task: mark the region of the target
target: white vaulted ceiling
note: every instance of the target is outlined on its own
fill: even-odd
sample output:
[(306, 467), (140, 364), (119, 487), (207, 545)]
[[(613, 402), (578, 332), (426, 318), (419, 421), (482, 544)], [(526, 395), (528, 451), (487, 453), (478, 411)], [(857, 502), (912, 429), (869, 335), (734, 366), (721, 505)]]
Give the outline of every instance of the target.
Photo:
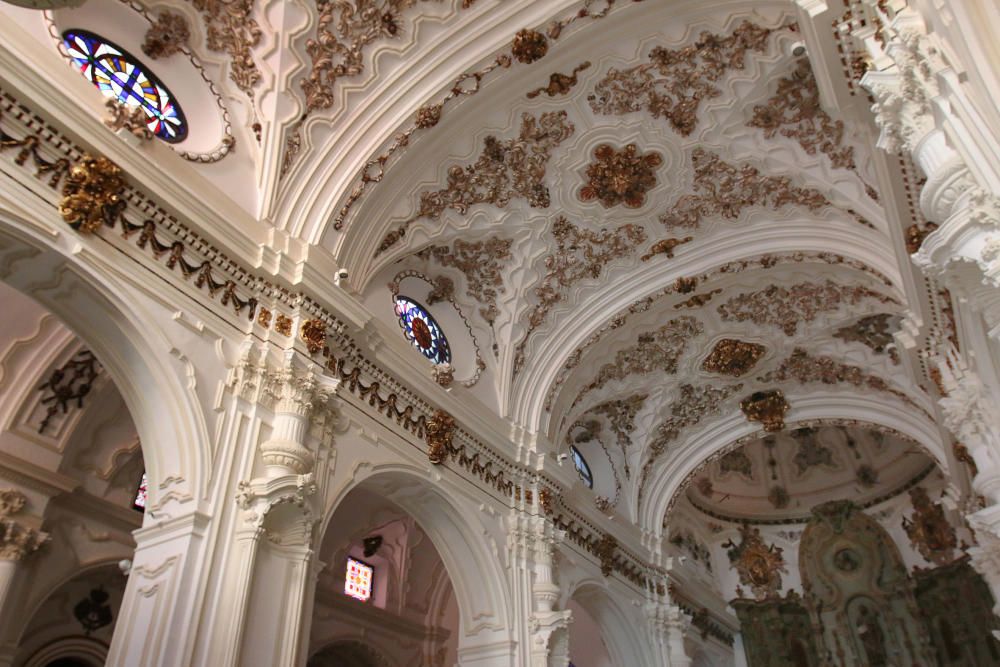
[[(814, 73), (842, 70), (800, 50), (804, 17), (793, 2), (693, 1), (646, 2), (418, 0), (320, 4), (282, 0), (230, 3), (208, 0), (201, 3), (158, 2), (148, 6), (150, 19), (168, 9), (184, 15), (191, 27), (190, 54), (203, 68), (233, 123), (234, 149), (212, 164), (185, 161), (162, 146), (153, 147), (177, 178), (216, 188), (247, 213), (246, 234), (266, 237), (279, 254), (348, 272), (350, 287), (392, 328), (391, 283), (419, 294), (454, 341), (456, 375), (468, 397), (556, 449), (575, 442), (613, 479), (617, 512), (655, 526), (678, 485), (709, 452), (759, 429), (740, 413), (739, 401), (759, 389), (782, 389), (791, 407), (787, 420), (858, 417), (886, 423), (915, 437), (934, 431), (912, 358), (895, 349), (893, 335), (910, 303), (898, 215), (896, 184), (877, 165), (873, 130), (862, 104), (846, 109), (821, 95)], [(177, 64), (167, 58), (149, 63), (169, 87)], [(67, 19), (60, 10), (38, 18), (40, 42), (48, 38), (44, 21)], [(739, 369), (725, 366), (737, 349), (752, 359)], [(221, 111), (184, 108), (190, 120)]]

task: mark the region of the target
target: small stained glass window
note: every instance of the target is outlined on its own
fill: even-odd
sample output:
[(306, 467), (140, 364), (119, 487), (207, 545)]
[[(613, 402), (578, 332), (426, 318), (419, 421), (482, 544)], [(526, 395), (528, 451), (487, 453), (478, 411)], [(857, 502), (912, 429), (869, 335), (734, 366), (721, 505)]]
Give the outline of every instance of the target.
[(593, 489), (593, 477), (590, 468), (582, 454), (576, 447), (571, 445), (570, 448), (574, 464), (575, 467), (580, 477), (589, 488)]
[(395, 312), (405, 336), (423, 355), (435, 364), (450, 363), (451, 359), (450, 347), (443, 331), (436, 321), (424, 307), (408, 297), (402, 296), (397, 296), (395, 302)]
[(362, 561), (348, 557), (345, 581), (345, 593), (350, 596), (363, 602), (369, 600), (372, 595), (374, 568)]
[(183, 113), (171, 94), (147, 68), (121, 48), (90, 32), (74, 29), (63, 32), (63, 39), (68, 55), (84, 76), (94, 84), (105, 96), (113, 98), (125, 105), (141, 107), (148, 117), (148, 128), (157, 137), (171, 143), (181, 142), (187, 135), (187, 124)]
[(148, 480), (146, 472), (144, 471), (139, 482), (133, 502), (133, 509), (144, 512), (146, 507), (147, 499)]

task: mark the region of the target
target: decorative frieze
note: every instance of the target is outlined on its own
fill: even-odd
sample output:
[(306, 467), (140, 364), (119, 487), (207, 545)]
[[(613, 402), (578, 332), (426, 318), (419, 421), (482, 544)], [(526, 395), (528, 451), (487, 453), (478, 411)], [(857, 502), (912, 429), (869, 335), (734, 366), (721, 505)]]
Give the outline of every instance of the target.
[(553, 223), (550, 232), (556, 248), (544, 260), (546, 271), (541, 284), (532, 290), (538, 302), (526, 315), (527, 331), (516, 348), (514, 366), (515, 373), (520, 371), (524, 362), (524, 349), (531, 334), (543, 324), (554, 306), (566, 298), (570, 289), (585, 280), (597, 280), (612, 261), (630, 256), (646, 239), (645, 228), (636, 224), (622, 225), (612, 231), (602, 230), (597, 232), (576, 226), (560, 215)]
[(741, 294), (733, 297), (717, 307), (718, 312), (724, 321), (752, 322), (758, 325), (769, 325), (778, 327), (788, 336), (794, 336), (802, 323), (812, 322), (824, 313), (835, 312), (845, 306), (856, 306), (869, 299), (877, 301), (882, 304), (897, 304), (894, 299), (861, 285), (844, 285), (829, 280), (819, 283), (809, 282), (799, 283), (788, 287), (773, 285), (761, 290)]
[(598, 200), (605, 209), (622, 203), (626, 208), (640, 208), (646, 203), (646, 193), (657, 185), (655, 169), (663, 164), (663, 157), (659, 152), (640, 153), (636, 144), (630, 143), (620, 150), (609, 144), (601, 144), (593, 150), (593, 160), (586, 169), (587, 184), (579, 189), (578, 196), (584, 202)]
[(522, 115), (520, 132), (516, 138), (503, 140), (491, 134), (484, 141), (484, 149), (474, 164), (463, 167), (456, 165), (449, 168), (446, 187), (421, 194), (417, 213), (385, 236), (376, 254), (382, 254), (401, 240), (412, 223), (421, 218), (437, 220), (445, 210), (453, 210), (464, 216), (473, 205), (488, 204), (504, 209), (512, 199), (523, 199), (533, 208), (548, 208), (550, 201), (549, 191), (544, 182), (547, 166), (553, 150), (574, 133), (575, 127), (568, 121), (566, 111), (544, 112), (537, 117), (526, 112)]
[(697, 125), (697, 114), (703, 100), (720, 96), (722, 91), (716, 84), (726, 72), (744, 69), (749, 52), (765, 53), (771, 30), (746, 21), (726, 36), (702, 32), (695, 43), (678, 49), (654, 48), (650, 53), (648, 62), (622, 70), (611, 68), (587, 98), (593, 112), (608, 115), (623, 115), (644, 110), (655, 118), (664, 118), (680, 135), (689, 136)]
[(583, 388), (575, 400), (574, 405), (578, 404), (587, 394), (600, 389), (610, 382), (622, 380), (632, 375), (646, 375), (654, 372), (675, 373), (680, 358), (693, 338), (703, 333), (704, 327), (701, 322), (691, 316), (681, 316), (668, 322), (654, 331), (640, 334), (634, 344), (616, 353), (614, 360), (602, 366), (594, 379)]
[(723, 161), (719, 155), (702, 148), (695, 148), (692, 153), (692, 164), (694, 169), (693, 194), (683, 195), (672, 208), (660, 216), (660, 221), (669, 229), (682, 228), (697, 229), (705, 219), (737, 220), (743, 211), (752, 207), (764, 207), (776, 210), (791, 205), (816, 211), (832, 205), (819, 190), (794, 186), (790, 177), (765, 176), (756, 168), (748, 164), (739, 166)]

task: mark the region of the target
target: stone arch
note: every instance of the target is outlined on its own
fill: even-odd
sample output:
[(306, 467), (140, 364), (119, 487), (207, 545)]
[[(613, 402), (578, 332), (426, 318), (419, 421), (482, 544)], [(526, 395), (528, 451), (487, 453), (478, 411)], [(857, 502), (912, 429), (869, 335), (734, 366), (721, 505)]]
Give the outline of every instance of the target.
[(194, 392), (193, 369), (181, 370), (170, 360), (176, 349), (157, 327), (149, 326), (149, 314), (135, 296), (125, 275), (108, 266), (99, 266), (94, 254), (69, 235), (42, 237), (41, 226), (4, 208), (5, 202), (0, 203), (0, 280), (41, 304), (62, 320), (91, 349), (121, 392), (141, 440), (146, 466), (154, 483), (150, 488), (148, 509), (157, 510), (175, 502), (195, 504), (206, 492), (210, 472), (209, 439), (202, 409)]
[[(939, 426), (929, 418), (898, 402), (867, 394), (852, 394), (817, 391), (801, 396), (791, 395), (788, 400), (792, 407), (786, 418), (785, 429), (792, 429), (808, 426), (850, 423), (857, 426), (869, 426), (889, 430), (920, 445), (945, 473), (950, 469)], [(645, 493), (642, 503), (637, 502), (638, 485), (628, 502), (639, 504), (638, 521), (641, 528), (662, 535), (663, 520), (697, 471), (708, 462), (743, 443), (746, 439), (764, 434), (759, 424), (749, 422), (741, 412), (734, 411), (704, 426), (661, 460), (658, 465), (660, 472), (650, 477), (650, 487)]]
[(373, 493), (395, 505), (415, 520), (437, 550), (454, 590), (459, 612), (459, 658), (464, 661), (463, 650), (473, 651), (477, 658), (511, 650), (507, 644), (511, 614), (505, 575), (488, 534), (488, 528), (477, 515), (476, 504), (463, 497), (425, 468), (402, 464), (385, 464), (356, 470), (352, 480), (335, 493), (321, 527), (321, 536), (327, 533), (338, 509), (350, 493), (361, 489)]
[[(611, 665), (633, 665), (650, 664), (650, 656), (644, 654), (642, 647), (648, 646), (648, 639), (638, 630), (639, 626), (634, 617), (630, 617), (629, 610), (623, 608), (609, 592), (606, 583), (591, 579), (587, 579), (580, 582), (573, 588), (564, 607), (569, 608), (574, 603), (584, 610), (599, 627), (602, 641), (610, 655)], [(581, 631), (577, 619), (572, 619), (569, 630), (571, 659), (574, 642), (573, 631)]]

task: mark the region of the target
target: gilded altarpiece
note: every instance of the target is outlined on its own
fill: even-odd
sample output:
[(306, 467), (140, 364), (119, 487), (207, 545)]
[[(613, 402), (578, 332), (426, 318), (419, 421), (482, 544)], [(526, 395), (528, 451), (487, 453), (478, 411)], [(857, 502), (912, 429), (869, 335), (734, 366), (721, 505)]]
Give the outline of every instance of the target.
[(949, 564), (927, 570), (919, 570), (914, 574), (916, 599), (924, 617), (925, 626), (932, 641), (938, 664), (944, 667), (983, 667), (1000, 665), (1000, 642), (991, 634), (1000, 628), (1000, 620), (992, 613), (993, 597), (981, 576), (973, 570), (966, 557)]
[(785, 598), (776, 598), (760, 601), (742, 598), (730, 602), (738, 617), (748, 662), (753, 667), (819, 667), (819, 664), (810, 615), (800, 599), (793, 594)]
[(799, 560), (805, 604), (820, 642), (820, 663), (848, 667), (895, 667), (938, 664), (923, 625), (920, 611), (914, 592), (914, 581), (909, 577), (897, 548), (885, 530), (850, 501), (833, 501), (815, 507), (800, 544)]

